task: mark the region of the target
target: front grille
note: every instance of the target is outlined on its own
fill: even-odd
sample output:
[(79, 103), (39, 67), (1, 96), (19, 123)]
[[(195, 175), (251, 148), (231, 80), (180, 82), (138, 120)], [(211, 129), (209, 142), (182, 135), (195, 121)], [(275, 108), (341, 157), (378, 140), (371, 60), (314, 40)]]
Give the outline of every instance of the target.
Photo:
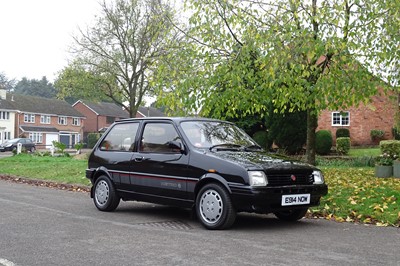
[(305, 174), (299, 174), (293, 173), (295, 174), (267, 174), (267, 177), (269, 186), (275, 186), (296, 185), (308, 185), (313, 183), (314, 182), (314, 178), (312, 174), (309, 175)]

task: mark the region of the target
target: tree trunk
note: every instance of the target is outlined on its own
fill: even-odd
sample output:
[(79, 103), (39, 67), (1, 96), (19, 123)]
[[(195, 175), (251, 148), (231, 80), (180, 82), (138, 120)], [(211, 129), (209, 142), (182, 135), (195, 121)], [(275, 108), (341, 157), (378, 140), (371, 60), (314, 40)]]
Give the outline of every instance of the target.
[(129, 114), (130, 118), (135, 118), (137, 113), (138, 109), (135, 105), (131, 105), (129, 109)]
[(318, 116), (315, 111), (316, 110), (307, 110), (307, 139), (306, 150), (307, 162), (310, 164), (315, 165), (316, 163), (315, 159), (316, 155), (316, 131), (318, 124)]

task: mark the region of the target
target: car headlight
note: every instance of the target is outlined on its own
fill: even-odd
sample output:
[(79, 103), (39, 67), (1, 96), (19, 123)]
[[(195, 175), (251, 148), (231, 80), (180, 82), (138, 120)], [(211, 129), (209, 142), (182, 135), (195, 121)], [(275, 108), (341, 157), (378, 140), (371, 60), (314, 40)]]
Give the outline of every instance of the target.
[(13, 144), (8, 144), (4, 146), (8, 148), (11, 147), (12, 145)]
[(324, 183), (324, 179), (323, 174), (321, 171), (315, 170), (314, 170), (312, 174), (313, 174), (314, 178), (314, 184), (322, 184)]
[(249, 182), (250, 186), (266, 186), (268, 183), (265, 173), (262, 171), (248, 171), (249, 178)]

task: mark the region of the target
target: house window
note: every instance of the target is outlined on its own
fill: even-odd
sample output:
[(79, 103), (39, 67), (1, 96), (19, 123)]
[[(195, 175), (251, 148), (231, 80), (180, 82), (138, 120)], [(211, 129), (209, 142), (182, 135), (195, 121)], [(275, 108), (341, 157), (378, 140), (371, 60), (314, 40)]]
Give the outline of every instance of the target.
[(67, 117), (63, 116), (59, 116), (58, 119), (58, 124), (63, 125), (67, 125)]
[(75, 126), (80, 126), (80, 118), (73, 118), (72, 120), (72, 124)]
[(33, 114), (24, 114), (24, 122), (27, 123), (35, 123), (35, 115)]
[(4, 111), (0, 111), (0, 120), (9, 120), (10, 118), (10, 112)]
[(350, 122), (350, 113), (347, 111), (343, 112), (332, 112), (332, 126), (349, 126)]
[(43, 136), (42, 133), (32, 132), (30, 133), (29, 134), (29, 138), (35, 143), (42, 143)]
[(41, 115), (40, 122), (42, 124), (50, 124), (51, 118), (50, 116), (46, 115)]
[(11, 132), (5, 131), (4, 133), (3, 131), (3, 136), (2, 136), (2, 132), (0, 132), (0, 144), (4, 139), (4, 141), (7, 140), (11, 139)]

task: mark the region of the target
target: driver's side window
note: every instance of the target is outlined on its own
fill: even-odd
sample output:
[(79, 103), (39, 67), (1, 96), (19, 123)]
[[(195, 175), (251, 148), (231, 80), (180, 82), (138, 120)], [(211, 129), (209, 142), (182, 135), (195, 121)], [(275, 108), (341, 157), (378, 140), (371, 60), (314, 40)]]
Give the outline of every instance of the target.
[(173, 140), (182, 144), (181, 140), (176, 130), (172, 124), (166, 123), (146, 123), (143, 133), (140, 147), (140, 151), (144, 152), (161, 153), (177, 153), (181, 151), (174, 149), (170, 147), (169, 143)]

